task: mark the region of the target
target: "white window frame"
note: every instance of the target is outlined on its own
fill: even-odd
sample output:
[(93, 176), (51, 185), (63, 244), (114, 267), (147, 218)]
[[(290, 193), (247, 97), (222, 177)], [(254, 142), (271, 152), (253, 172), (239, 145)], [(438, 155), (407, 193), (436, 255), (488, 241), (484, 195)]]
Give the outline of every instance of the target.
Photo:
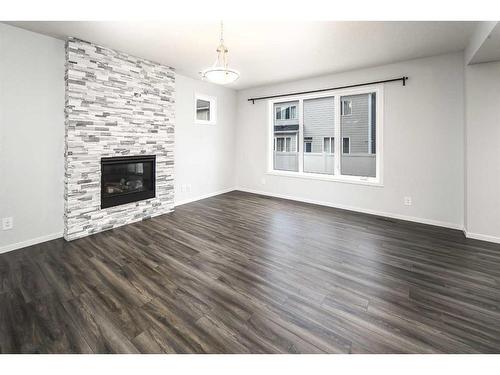
[[(319, 180), (375, 186), (383, 186), (383, 148), (384, 88), (382, 84), (356, 88), (333, 90), (321, 93), (299, 95), (270, 99), (268, 102), (268, 136), (267, 159), (267, 174), (285, 177)], [(341, 119), (340, 110), (335, 110), (335, 133), (334, 137), (335, 143), (335, 150), (341, 150), (336, 154), (340, 156), (335, 159), (334, 175), (319, 174), (304, 172), (304, 164), (303, 166), (304, 152), (303, 111), (303, 100), (334, 96), (335, 104), (335, 108), (340, 108), (341, 102), (341, 97), (369, 93), (375, 93), (377, 98), (376, 105), (376, 177), (353, 176), (341, 174), (341, 157), (343, 149), (342, 145), (341, 126)], [(292, 171), (275, 170), (273, 163), (274, 115), (274, 105), (290, 101), (298, 101), (297, 115), (299, 124), (299, 131), (297, 136), (298, 172)], [(351, 142), (348, 143), (352, 147)]]
[[(215, 125), (217, 121), (217, 98), (213, 96), (209, 96), (204, 94), (199, 93), (195, 93), (194, 98), (194, 123), (202, 125)], [(197, 103), (198, 99), (201, 100), (208, 101), (210, 104), (210, 120), (199, 120), (197, 117)]]
[[(350, 137), (342, 137), (342, 145), (341, 143), (342, 150), (342, 154), (348, 155), (351, 154), (351, 144)], [(343, 146), (344, 139), (348, 139), (349, 140), (348, 147), (349, 145), (349, 149), (347, 153), (345, 152), (344, 151), (344, 144)]]

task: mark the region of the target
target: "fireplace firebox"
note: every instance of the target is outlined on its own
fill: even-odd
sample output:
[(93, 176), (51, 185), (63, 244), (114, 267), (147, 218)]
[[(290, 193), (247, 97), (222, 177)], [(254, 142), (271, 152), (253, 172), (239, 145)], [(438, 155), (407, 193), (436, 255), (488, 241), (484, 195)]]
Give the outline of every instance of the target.
[(146, 156), (116, 157), (101, 158), (101, 208), (106, 208), (143, 200), (155, 197), (155, 178), (156, 156), (152, 155)]

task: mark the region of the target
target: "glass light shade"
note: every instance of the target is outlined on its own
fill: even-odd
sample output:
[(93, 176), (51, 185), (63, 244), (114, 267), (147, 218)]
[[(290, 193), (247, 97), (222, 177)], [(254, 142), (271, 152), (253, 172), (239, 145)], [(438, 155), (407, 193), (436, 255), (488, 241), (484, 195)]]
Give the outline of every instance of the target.
[(202, 77), (213, 83), (217, 84), (221, 84), (223, 85), (231, 83), (235, 81), (239, 78), (240, 74), (235, 70), (230, 69), (221, 67), (216, 68), (210, 68), (203, 71)]

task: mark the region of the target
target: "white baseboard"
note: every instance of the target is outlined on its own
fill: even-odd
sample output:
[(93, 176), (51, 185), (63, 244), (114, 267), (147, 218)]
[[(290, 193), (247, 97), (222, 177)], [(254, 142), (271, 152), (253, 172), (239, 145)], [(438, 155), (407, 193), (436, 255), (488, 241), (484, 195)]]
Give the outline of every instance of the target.
[(415, 217), (404, 215), (391, 213), (369, 209), (338, 204), (322, 201), (303, 198), (299, 198), (292, 196), (281, 194), (272, 193), (251, 189), (241, 187), (237, 187), (236, 190), (273, 197), (286, 199), (330, 207), (363, 213), (408, 221), (454, 229), (463, 230), (463, 226), (458, 224), (422, 218)]
[[(328, 202), (295, 197), (287, 195), (273, 193), (240, 187), (233, 187), (196, 197), (176, 202), (174, 206), (178, 206), (232, 191), (237, 190), (262, 195), (286, 199), (336, 208), (375, 215), (425, 224), (432, 225), (454, 229), (463, 230), (465, 237), (495, 243), (500, 243), (500, 238), (495, 236), (473, 233), (469, 232), (460, 225), (456, 224), (428, 219), (413, 217), (405, 215), (396, 214), (350, 206), (335, 204)], [(0, 247), (0, 254), (29, 246), (63, 237), (63, 231), (39, 237)]]
[(58, 232), (56, 233), (55, 233), (30, 239), (1, 247), (0, 248), (0, 253), (3, 253), (15, 250), (29, 246), (48, 241), (56, 239), (63, 237), (63, 232)]
[(179, 201), (174, 203), (174, 206), (178, 206), (182, 205), (196, 201), (204, 199), (236, 190), (235, 186), (230, 188), (228, 188), (214, 192), (195, 197), (182, 200)]
[(500, 244), (500, 237), (475, 233), (468, 232), (466, 229), (463, 230), (465, 237), (489, 242), (498, 243)]

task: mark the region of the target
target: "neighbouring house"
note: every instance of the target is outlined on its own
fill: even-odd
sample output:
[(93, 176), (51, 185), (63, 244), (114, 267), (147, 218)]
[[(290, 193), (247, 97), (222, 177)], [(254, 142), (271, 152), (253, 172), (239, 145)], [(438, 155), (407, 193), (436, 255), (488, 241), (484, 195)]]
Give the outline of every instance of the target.
[[(299, 114), (299, 101), (293, 101), (274, 104), (274, 168), (279, 170), (298, 171), (299, 143), (299, 116), (303, 116), (303, 137), (304, 171), (311, 173), (334, 174), (335, 164), (335, 98), (331, 96), (302, 100), (303, 114)], [(376, 132), (375, 93), (341, 96), (340, 103), (341, 111), (340, 115), (341, 133), (341, 164), (342, 174), (363, 175), (369, 177), (375, 176)]]

